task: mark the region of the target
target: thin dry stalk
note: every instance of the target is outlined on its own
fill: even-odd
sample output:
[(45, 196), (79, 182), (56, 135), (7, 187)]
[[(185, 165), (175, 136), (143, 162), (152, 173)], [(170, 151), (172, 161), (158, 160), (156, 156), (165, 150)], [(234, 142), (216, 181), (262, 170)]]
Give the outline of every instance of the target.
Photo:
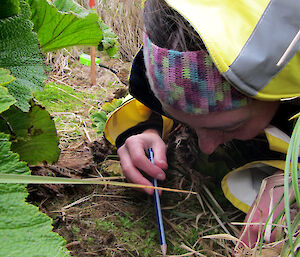
[(65, 211), (70, 208), (74, 206), (90, 200), (95, 197), (101, 197), (118, 198), (127, 198), (123, 196), (109, 195), (104, 194), (98, 195), (100, 194), (93, 194), (95, 193), (91, 194), (87, 196), (81, 198), (68, 205), (64, 206), (61, 211), (59, 211), (57, 212), (61, 212)]
[[(189, 199), (192, 193), (193, 187), (193, 182), (192, 185), (191, 185), (189, 190), (190, 192), (183, 200), (178, 202), (176, 205), (163, 207), (162, 209), (165, 210), (175, 209), (176, 208), (182, 204), (187, 200)], [(181, 188), (183, 187), (178, 187)]]
[[(259, 201), (261, 198), (264, 191), (266, 187), (266, 180), (263, 180), (261, 185), (261, 189), (253, 206), (253, 208), (250, 212), (248, 220), (250, 221), (246, 224), (245, 228), (240, 237), (241, 238), (242, 238), (248, 230), (249, 233), (249, 228), (250, 224), (249, 223), (253, 218), (254, 214), (257, 209)], [(235, 251), (239, 248), (239, 242), (236, 246)], [(260, 226), (260, 231), (262, 228), (262, 226)], [(261, 236), (257, 237), (260, 238), (260, 237)]]
[(70, 51), (64, 48), (64, 49), (59, 50), (54, 52), (50, 52), (46, 54), (46, 64), (51, 66), (52, 73), (53, 73), (59, 76), (62, 76), (68, 74), (69, 76), (71, 72), (71, 68), (69, 66), (70, 61), (75, 59), (74, 55), (70, 52), (77, 50), (70, 50)]
[(171, 221), (164, 217), (163, 216), (163, 220), (167, 223), (168, 223), (168, 224), (176, 233), (182, 240), (184, 240), (184, 236), (178, 231), (177, 226), (178, 225), (173, 224)]
[[(130, 0), (116, 1), (96, 0), (95, 5), (95, 9), (98, 14), (103, 20), (115, 33), (118, 37), (119, 41), (119, 47), (120, 53), (123, 58), (128, 61), (132, 61), (135, 55), (138, 51), (142, 44), (142, 36), (143, 26), (141, 14), (142, 14), (142, 8), (140, 0)], [(78, 0), (78, 2), (83, 2), (82, 0)]]
[(82, 92), (81, 93), (85, 91), (81, 90), (80, 90), (76, 87), (72, 86), (60, 79), (58, 79), (62, 77), (59, 77), (53, 74), (53, 76), (52, 74), (49, 78), (50, 80), (54, 80), (56, 83), (65, 85), (66, 86), (78, 92)]
[(189, 251), (189, 254), (202, 257), (206, 257), (206, 256), (202, 254), (198, 251), (194, 250), (193, 249), (189, 247), (184, 244), (181, 244), (180, 248), (181, 246), (181, 248), (186, 250)]

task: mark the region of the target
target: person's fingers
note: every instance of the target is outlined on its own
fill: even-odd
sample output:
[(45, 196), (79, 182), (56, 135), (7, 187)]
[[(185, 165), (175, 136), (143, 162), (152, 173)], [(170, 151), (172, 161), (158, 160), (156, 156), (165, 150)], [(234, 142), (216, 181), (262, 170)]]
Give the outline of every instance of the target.
[(139, 169), (146, 173), (148, 175), (159, 180), (164, 180), (165, 178), (165, 174), (163, 170), (157, 165), (153, 165), (148, 158), (145, 153), (151, 145), (147, 144), (147, 141), (145, 144), (145, 141), (141, 140), (136, 140), (136, 138), (132, 137), (131, 137), (126, 140), (125, 146), (127, 149), (131, 159), (134, 166)]
[[(129, 182), (148, 186), (152, 186), (152, 183), (143, 176), (140, 172), (133, 164), (131, 160), (131, 158), (126, 148), (126, 147), (123, 146), (117, 150), (120, 157), (120, 162), (124, 175), (127, 179)], [(148, 194), (152, 195), (153, 193), (153, 189), (145, 188), (140, 189), (140, 190), (145, 192)]]
[(157, 141), (153, 144), (154, 160), (155, 165), (156, 165), (160, 168), (164, 170), (166, 170), (168, 167), (166, 153), (166, 146), (162, 139)]
[(166, 152), (167, 148), (166, 145), (156, 130), (150, 129), (146, 130), (141, 134), (150, 142), (146, 142), (148, 143), (148, 149), (150, 146), (153, 150), (154, 156), (154, 163), (159, 167), (164, 170), (167, 169), (168, 165), (167, 163)]
[[(150, 129), (145, 131), (141, 134), (130, 136), (132, 137), (127, 138), (123, 146), (118, 149), (118, 154), (120, 157), (120, 161), (123, 171), (123, 172), (129, 182), (145, 185), (153, 185), (148, 179), (143, 176), (143, 173), (149, 176), (158, 180), (165, 180), (165, 175), (164, 171), (167, 167), (166, 146), (156, 130)], [(147, 152), (149, 148), (152, 148), (154, 152), (154, 164), (151, 163), (147, 156)], [(146, 189), (146, 188), (141, 190), (149, 194), (153, 194), (153, 189)]]

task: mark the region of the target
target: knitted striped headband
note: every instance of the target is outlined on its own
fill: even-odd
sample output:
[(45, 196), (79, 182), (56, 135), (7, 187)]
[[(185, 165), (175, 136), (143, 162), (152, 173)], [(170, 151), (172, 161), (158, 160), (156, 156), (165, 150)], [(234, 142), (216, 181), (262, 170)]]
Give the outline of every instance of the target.
[(162, 48), (157, 46), (152, 43), (145, 33), (143, 51), (147, 76), (152, 90), (161, 103), (170, 106), (175, 109), (183, 111), (192, 114), (206, 114), (212, 112), (218, 112), (235, 109), (243, 106), (247, 104), (247, 97), (239, 92), (224, 79), (215, 66), (206, 50), (183, 52)]

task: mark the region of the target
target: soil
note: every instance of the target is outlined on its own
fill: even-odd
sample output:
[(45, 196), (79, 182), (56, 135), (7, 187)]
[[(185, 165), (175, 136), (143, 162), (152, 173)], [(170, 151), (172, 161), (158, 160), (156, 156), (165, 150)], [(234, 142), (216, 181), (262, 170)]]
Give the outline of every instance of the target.
[[(130, 188), (111, 186), (39, 185), (29, 185), (30, 194), (28, 200), (38, 205), (40, 209), (54, 220), (53, 230), (65, 238), (67, 247), (72, 256), (118, 256), (122, 257), (131, 256), (161, 256), (156, 225), (155, 212), (152, 197)], [(64, 134), (60, 134), (61, 138), (60, 148), (62, 152), (57, 163), (31, 167), (32, 172), (39, 175), (78, 178), (113, 177), (118, 181), (125, 182), (115, 150), (104, 138), (97, 135), (91, 125), (88, 115), (90, 106), (86, 105), (86, 110), (81, 110), (82, 119), (86, 120), (85, 135), (75, 140), (70, 140)], [(191, 253), (191, 251), (201, 249), (218, 252), (220, 254), (227, 252), (230, 246), (230, 242), (219, 250), (215, 249), (216, 243), (198, 239), (206, 233), (218, 232), (220, 228), (213, 216), (207, 209), (203, 210), (203, 204), (196, 196), (177, 193), (163, 192), (162, 203), (169, 253)], [(109, 101), (114, 97), (122, 97), (127, 91), (130, 64), (119, 60), (105, 59), (105, 65), (117, 71), (116, 75), (104, 68), (97, 67), (97, 85), (91, 86), (89, 79), (90, 68), (79, 64), (59, 71), (54, 66), (49, 78), (71, 85), (77, 90), (92, 92), (100, 88), (107, 88), (107, 95), (96, 104), (100, 108), (105, 101)], [(167, 180), (161, 186), (195, 191), (199, 193), (203, 192), (202, 184), (214, 184), (213, 179), (194, 172), (192, 165), (194, 163), (197, 152), (193, 139), (185, 127), (178, 127), (170, 138), (168, 154), (171, 162)], [(241, 213), (235, 211), (226, 203), (229, 215), (241, 217)], [(112, 81), (117, 81), (115, 88), (106, 86)]]

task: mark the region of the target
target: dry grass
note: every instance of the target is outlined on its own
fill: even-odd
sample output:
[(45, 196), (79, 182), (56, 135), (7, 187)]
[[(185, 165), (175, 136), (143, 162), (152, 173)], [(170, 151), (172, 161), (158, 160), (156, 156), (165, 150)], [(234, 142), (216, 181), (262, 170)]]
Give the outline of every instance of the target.
[[(142, 37), (143, 25), (141, 16), (142, 12), (142, 0), (114, 0), (110, 1), (106, 0), (95, 0), (95, 9), (98, 14), (107, 25), (112, 28), (115, 33), (118, 37), (120, 45), (119, 48), (121, 56), (125, 61), (132, 61), (135, 55), (141, 46), (142, 44)], [(77, 0), (78, 3), (87, 8), (88, 1)]]
[[(100, 110), (105, 102), (111, 100), (114, 96), (114, 92), (118, 89), (125, 87), (121, 82), (119, 77), (108, 70), (97, 66), (96, 68), (97, 76), (97, 84), (92, 86), (90, 80), (90, 67), (80, 64), (77, 59), (83, 51), (88, 53), (88, 49), (74, 47), (69, 49), (65, 49), (52, 53), (47, 53), (46, 63), (51, 69), (48, 80), (46, 81), (47, 87), (57, 91), (60, 95), (65, 97), (62, 99), (58, 99), (52, 103), (46, 103), (42, 101), (40, 103), (45, 106), (54, 118), (57, 123), (57, 131), (59, 135), (61, 147), (65, 148), (72, 142), (84, 139), (90, 142), (98, 139), (99, 135), (96, 134), (96, 130), (91, 127), (92, 122), (90, 118), (91, 114)], [(121, 70), (128, 74), (129, 68), (129, 64), (116, 59), (110, 59), (105, 53), (98, 53), (103, 63), (117, 71)], [(46, 88), (43, 94), (47, 96), (49, 90)], [(55, 105), (55, 102), (60, 102), (60, 106)], [(73, 104), (69, 104), (72, 99)], [(73, 107), (68, 105), (74, 105)], [(48, 97), (53, 98), (53, 96)]]
[(51, 73), (58, 75), (56, 76), (70, 75), (71, 73), (71, 67), (69, 67), (70, 63), (72, 63), (80, 53), (79, 49), (75, 47), (74, 47), (70, 49), (65, 48), (54, 52), (48, 52), (46, 55), (46, 61), (45, 61), (47, 65), (50, 65), (51, 69)]

